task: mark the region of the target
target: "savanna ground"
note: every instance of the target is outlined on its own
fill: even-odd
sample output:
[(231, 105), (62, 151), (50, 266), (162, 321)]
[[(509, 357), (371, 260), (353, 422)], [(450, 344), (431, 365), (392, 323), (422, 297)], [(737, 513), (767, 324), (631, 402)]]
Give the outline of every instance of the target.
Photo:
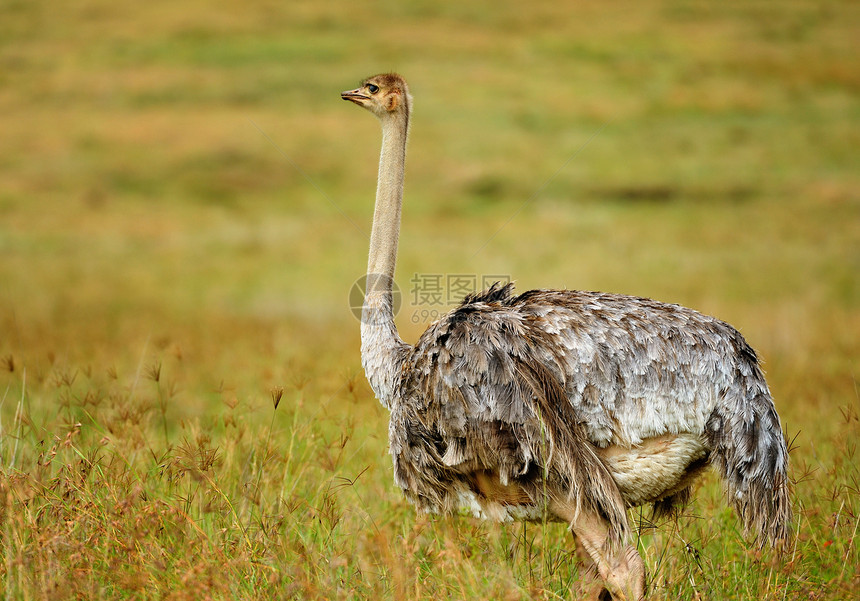
[[(791, 445), (797, 539), (783, 558), (744, 540), (712, 474), (679, 520), (652, 526), (644, 513), (633, 511), (653, 599), (848, 599), (860, 588), (858, 441), (860, 337), (859, 5), (849, 2), (614, 3), (502, 2), (178, 2), (120, 3), (98, 0), (57, 3), (5, 0), (0, 5), (0, 568), (5, 599), (568, 599), (577, 571), (563, 525), (497, 525), (417, 515), (394, 488), (387, 451), (387, 417), (362, 378), (357, 327), (347, 293), (364, 269), (380, 135), (375, 119), (337, 97), (364, 76), (396, 68), (410, 79), (415, 100), (398, 279), (405, 301), (398, 318), (403, 338), (414, 341), (435, 312), (449, 309), (450, 276), (511, 276), (520, 287), (568, 287), (632, 293), (691, 306), (734, 323), (760, 352)], [(438, 282), (444, 298), (425, 295)]]

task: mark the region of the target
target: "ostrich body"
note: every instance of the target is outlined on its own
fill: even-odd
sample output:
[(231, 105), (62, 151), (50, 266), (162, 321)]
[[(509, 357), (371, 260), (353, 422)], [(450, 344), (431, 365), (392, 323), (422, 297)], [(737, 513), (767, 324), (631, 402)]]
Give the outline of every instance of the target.
[(421, 511), (445, 513), (465, 509), (490, 520), (553, 519), (568, 523), (586, 567), (582, 590), (591, 598), (644, 599), (644, 563), (631, 544), (626, 508), (651, 503), (659, 514), (689, 499), (693, 479), (709, 465), (715, 466), (745, 527), (763, 540), (782, 541), (789, 539), (791, 515), (786, 476), (788, 453), (777, 413), (754, 351), (731, 325), (683, 307), (630, 296), (569, 290), (532, 290), (516, 296), (511, 284), (467, 296), (460, 306), (431, 325), (413, 347), (401, 341), (394, 324), (392, 288), (400, 224), (406, 145), (412, 101), (406, 82), (397, 73), (373, 76), (341, 97), (370, 110), (382, 121), (382, 147), (361, 328), (361, 354), (366, 376), (378, 400), (391, 411), (389, 434), (395, 482)]

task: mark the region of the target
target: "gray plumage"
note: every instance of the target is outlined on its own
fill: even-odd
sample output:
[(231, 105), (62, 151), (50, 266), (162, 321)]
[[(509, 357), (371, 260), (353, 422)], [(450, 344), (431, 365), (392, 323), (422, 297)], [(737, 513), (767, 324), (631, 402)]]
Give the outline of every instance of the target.
[(431, 325), (414, 346), (403, 343), (396, 330), (392, 305), (392, 287), (399, 233), (407, 136), (412, 104), (406, 82), (398, 74), (383, 74), (368, 79), (341, 97), (372, 111), (382, 122), (383, 139), (361, 327), (363, 367), (376, 396), (391, 412), (389, 435), (395, 482), (421, 511), (446, 513), (464, 508), (491, 519), (559, 519), (568, 522), (587, 568), (582, 589), (598, 599), (606, 592), (619, 599), (644, 599), (644, 563), (630, 543), (626, 507), (652, 503), (657, 514), (689, 499), (694, 478), (709, 465), (715, 466), (746, 529), (765, 540), (786, 541), (790, 536), (791, 514), (787, 474), (788, 452), (771, 396), (755, 353), (738, 331), (723, 322), (683, 307), (630, 296), (567, 290), (534, 290), (514, 296), (512, 285), (496, 286), (466, 298), (460, 306)]
[(531, 503), (544, 506), (542, 479), (556, 481), (576, 503), (584, 503), (607, 517), (618, 540), (627, 534), (624, 506), (686, 497), (687, 488), (672, 490), (684, 474), (647, 498), (635, 498), (636, 490), (618, 492), (611, 473), (596, 452), (610, 446), (632, 449), (649, 438), (687, 433), (701, 438), (705, 459), (716, 465), (745, 527), (770, 539), (788, 539), (790, 516), (786, 485), (787, 450), (770, 394), (754, 353), (737, 330), (723, 322), (679, 306), (628, 296), (577, 291), (534, 290), (515, 297), (509, 284), (467, 297), (462, 305), (429, 327), (413, 348), (404, 346), (399, 358), (391, 408), (390, 436), (396, 483), (424, 511), (445, 512), (455, 510), (464, 493), (474, 492), (473, 472), (481, 470), (495, 472), (504, 486), (513, 481), (527, 490)]

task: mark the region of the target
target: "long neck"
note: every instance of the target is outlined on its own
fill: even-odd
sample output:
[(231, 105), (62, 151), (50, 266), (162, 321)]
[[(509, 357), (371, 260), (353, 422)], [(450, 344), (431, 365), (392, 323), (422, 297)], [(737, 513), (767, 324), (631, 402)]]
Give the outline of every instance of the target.
[(408, 127), (408, 113), (399, 113), (388, 117), (382, 121), (382, 144), (379, 167), (377, 193), (371, 234), (367, 273), (385, 276), (390, 283), (394, 275), (400, 226), (405, 167), (405, 162)]
[(400, 224), (409, 114), (405, 112), (387, 116), (382, 121), (383, 136), (367, 272), (366, 294), (362, 314), (361, 337), (362, 341), (362, 361), (366, 375), (377, 397), (385, 406), (390, 407), (396, 387), (396, 378), (405, 354), (406, 346), (398, 335), (394, 320), (393, 278), (395, 270)]

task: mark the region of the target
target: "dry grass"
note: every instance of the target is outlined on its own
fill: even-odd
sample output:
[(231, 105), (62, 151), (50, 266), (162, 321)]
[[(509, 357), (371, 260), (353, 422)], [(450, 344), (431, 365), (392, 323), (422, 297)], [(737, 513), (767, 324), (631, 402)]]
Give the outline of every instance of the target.
[[(348, 309), (348, 289), (364, 267), (379, 136), (374, 120), (341, 103), (336, 94), (373, 72), (396, 68), (409, 77), (416, 98), (398, 279), (408, 302), (413, 274), (510, 274), (520, 287), (562, 286), (633, 293), (689, 305), (735, 324), (761, 353), (785, 428), (793, 440), (797, 544), (781, 559), (744, 541), (713, 477), (678, 523), (642, 524), (640, 540), (653, 599), (845, 599), (860, 586), (857, 367), (860, 362), (860, 207), (858, 191), (858, 8), (850, 2), (735, 3), (627, 2), (569, 7), (555, 2), (454, 4), (250, 3), (161, 2), (133, 7), (89, 0), (62, 7), (7, 1), (0, 29), (0, 520), (5, 599), (295, 598), (360, 599), (565, 599), (578, 573), (564, 529), (418, 517), (393, 488), (387, 453), (387, 414), (374, 400), (360, 372), (357, 323)], [(447, 308), (406, 303), (397, 318), (405, 339), (414, 340), (427, 324), (421, 311)]]

